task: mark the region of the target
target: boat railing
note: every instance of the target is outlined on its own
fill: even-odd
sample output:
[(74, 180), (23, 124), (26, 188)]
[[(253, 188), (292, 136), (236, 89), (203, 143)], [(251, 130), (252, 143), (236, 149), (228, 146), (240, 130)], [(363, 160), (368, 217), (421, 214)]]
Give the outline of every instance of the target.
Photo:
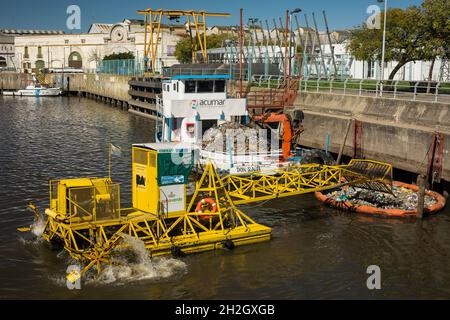
[(163, 76), (169, 77), (180, 76), (192, 76), (213, 75), (219, 75), (225, 77), (229, 77), (229, 70), (225, 69), (211, 68), (183, 68), (171, 67), (169, 68), (164, 68), (163, 71)]

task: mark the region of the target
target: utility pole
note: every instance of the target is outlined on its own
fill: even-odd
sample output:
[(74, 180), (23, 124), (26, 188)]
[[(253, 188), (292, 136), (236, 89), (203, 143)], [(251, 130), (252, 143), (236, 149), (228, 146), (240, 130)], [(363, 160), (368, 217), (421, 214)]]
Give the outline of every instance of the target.
[(276, 22), (275, 18), (274, 20), (273, 18), (274, 27), (276, 32), (277, 42), (279, 44), (281, 55), (282, 60), (284, 61), (283, 52), (281, 48), (282, 48), (282, 43), (280, 39), (279, 32)]
[[(255, 49), (254, 38), (253, 33), (255, 29), (255, 22), (257, 22), (259, 20), (255, 18), (250, 18), (248, 19), (249, 25), (250, 39), (251, 43), (251, 47), (252, 51), (251, 52), (251, 56), (249, 53), (248, 70), (248, 81), (250, 84), (252, 76), (252, 71), (253, 57), (255, 53)], [(252, 28), (253, 26), (253, 30), (252, 32)]]
[(325, 63), (323, 52), (320, 39), (320, 35), (318, 29), (317, 23), (316, 20), (315, 15), (316, 14), (312, 13), (313, 19), (314, 24), (317, 38), (318, 42), (318, 43), (320, 50), (321, 59), (324, 71), (325, 76), (329, 77), (328, 76), (328, 74)]
[[(301, 30), (298, 19), (297, 15), (295, 15), (295, 17), (296, 25), (299, 37), (300, 44), (302, 48), (302, 50), (304, 53), (305, 46), (304, 42), (302, 38)], [(301, 65), (299, 65), (299, 76), (301, 80), (303, 77), (303, 65), (305, 61), (304, 56), (304, 54), (303, 53), (302, 61)]]
[(329, 42), (331, 52), (332, 60), (334, 71), (334, 76), (337, 76), (337, 68), (335, 59), (334, 48), (332, 44), (332, 40), (330, 34), (328, 23), (325, 10), (323, 10), (323, 15), (325, 23), (326, 29), (327, 34)]
[[(299, 13), (303, 10), (299, 8), (295, 8), (295, 9), (289, 12), (290, 27), (289, 46), (289, 78), (291, 77), (292, 69), (292, 59), (295, 57), (296, 49), (295, 35), (293, 31), (293, 24), (292, 15), (295, 14)], [(292, 42), (294, 45), (294, 55), (292, 52)], [(297, 19), (297, 16), (294, 17)], [(297, 24), (298, 26), (298, 22), (297, 20)]]
[(241, 7), (240, 12), (240, 30), (239, 39), (240, 39), (239, 43), (240, 47), (240, 51), (239, 56), (240, 56), (239, 61), (239, 78), (240, 98), (242, 98), (243, 90), (242, 86), (243, 76), (243, 60), (242, 62), (243, 56), (243, 10)]
[(271, 33), (268, 21), (266, 19), (265, 21), (268, 32), (268, 37), (272, 51), (272, 55), (275, 60), (275, 54), (274, 45), (272, 40)]
[[(309, 30), (309, 24), (308, 19), (306, 13), (305, 15), (305, 22), (307, 30), (309, 40), (311, 43), (311, 56), (309, 60), (313, 59), (316, 68), (317, 76), (319, 76), (319, 73), (320, 71), (318, 67), (316, 58), (315, 57), (315, 39), (314, 37), (314, 42), (311, 33)], [(310, 64), (309, 62), (309, 68), (308, 76), (311, 74), (312, 66), (311, 62)]]
[[(288, 39), (289, 25), (289, 10), (286, 10), (286, 18), (285, 37), (285, 50), (284, 69), (284, 79), (285, 83), (289, 82), (289, 79), (287, 75), (287, 58), (288, 58), (287, 54), (288, 44), (289, 46), (288, 40), (290, 43), (290, 39)], [(286, 88), (287, 89), (289, 86), (286, 87)], [(290, 53), (289, 54), (290, 56)]]
[(380, 97), (383, 96), (383, 91), (384, 73), (385, 56), (386, 44), (386, 36), (387, 16), (387, 5), (388, 7), (387, 1), (389, 0), (378, 0), (380, 3), (384, 1), (384, 21), (383, 34), (382, 53), (381, 72), (380, 92)]

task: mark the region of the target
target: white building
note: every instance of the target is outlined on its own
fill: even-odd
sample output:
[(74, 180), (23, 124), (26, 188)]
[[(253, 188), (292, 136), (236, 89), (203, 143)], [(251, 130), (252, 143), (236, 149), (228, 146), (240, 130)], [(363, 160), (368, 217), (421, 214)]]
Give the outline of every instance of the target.
[[(79, 34), (67, 34), (23, 35), (15, 37), (15, 47), (16, 51), (15, 60), (22, 72), (33, 72), (37, 69), (46, 68), (53, 69), (74, 68), (88, 70), (95, 70), (98, 62), (108, 55), (115, 53), (132, 52), (138, 60), (144, 57), (144, 26), (142, 20), (124, 20), (123, 22), (114, 24), (93, 24), (87, 33)], [(174, 55), (176, 44), (185, 34), (184, 26), (161, 26), (160, 43), (157, 54), (157, 67), (168, 66), (178, 63)]]
[[(356, 60), (349, 52), (346, 47), (348, 43), (344, 42), (339, 44), (333, 44), (335, 59), (338, 71), (338, 74), (342, 74), (354, 79), (371, 79), (378, 80), (381, 76), (381, 71), (380, 64), (376, 61), (369, 62)], [(432, 62), (430, 61), (420, 61), (410, 62), (403, 66), (397, 73), (394, 80), (405, 81), (426, 81), (430, 80), (435, 81), (440, 81), (440, 72), (442, 61), (438, 59), (435, 63), (432, 75), (432, 79), (429, 79), (429, 73)], [(331, 56), (331, 49), (329, 45), (322, 45), (322, 47), (328, 72), (333, 71), (333, 66)], [(396, 67), (397, 63), (395, 60), (391, 62), (386, 62), (384, 68), (384, 80), (388, 80), (392, 70)], [(321, 63), (320, 58), (319, 57), (317, 63)]]
[(14, 70), (14, 67), (15, 68), (13, 59), (14, 57), (14, 37), (7, 35), (0, 31), (0, 71), (5, 70)]

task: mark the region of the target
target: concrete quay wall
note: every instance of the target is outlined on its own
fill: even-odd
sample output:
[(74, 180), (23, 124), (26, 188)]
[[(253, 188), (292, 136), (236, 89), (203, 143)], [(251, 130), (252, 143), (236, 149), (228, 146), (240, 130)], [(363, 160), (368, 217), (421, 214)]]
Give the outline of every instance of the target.
[[(364, 157), (389, 162), (397, 168), (417, 173), (425, 173), (428, 160), (428, 154), (432, 141), (433, 133), (438, 132), (444, 134), (443, 168), (442, 173), (445, 180), (450, 181), (450, 104), (419, 102), (367, 97), (349, 96), (321, 93), (301, 93), (295, 103), (294, 109), (302, 110), (305, 114), (304, 126), (305, 130), (301, 137), (301, 144), (309, 147), (324, 148), (329, 133), (330, 137), (329, 151), (338, 153), (345, 137), (349, 121), (355, 119), (362, 122), (362, 149)], [(353, 122), (345, 144), (344, 155), (353, 156), (354, 127)]]

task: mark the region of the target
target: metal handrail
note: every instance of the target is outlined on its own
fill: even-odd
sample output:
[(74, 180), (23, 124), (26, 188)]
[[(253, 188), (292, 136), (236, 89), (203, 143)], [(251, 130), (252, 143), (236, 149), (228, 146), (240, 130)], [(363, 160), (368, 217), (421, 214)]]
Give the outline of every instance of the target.
[(359, 96), (378, 97), (394, 99), (417, 101), (427, 101), (436, 103), (440, 102), (450, 104), (450, 82), (432, 81), (404, 81), (400, 80), (384, 81), (383, 86), (383, 93), (381, 96), (381, 81), (368, 79), (356, 79), (348, 78), (341, 80), (334, 78), (319, 78), (308, 78), (299, 80), (299, 87), (302, 92), (322, 92), (332, 94), (355, 95)]

